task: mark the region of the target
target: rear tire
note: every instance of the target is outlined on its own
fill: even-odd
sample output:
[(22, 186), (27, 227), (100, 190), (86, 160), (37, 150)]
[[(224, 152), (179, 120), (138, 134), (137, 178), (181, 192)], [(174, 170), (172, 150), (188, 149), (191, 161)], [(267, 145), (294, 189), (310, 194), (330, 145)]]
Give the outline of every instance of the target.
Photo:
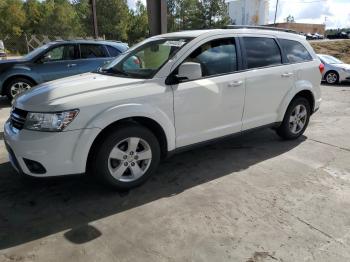
[(301, 136), (304, 132), (308, 125), (311, 113), (311, 109), (310, 104), (306, 98), (302, 97), (297, 97), (292, 100), (286, 111), (282, 124), (276, 129), (277, 134), (284, 139), (289, 140), (295, 139)]
[(332, 84), (337, 84), (339, 81), (339, 74), (335, 71), (330, 71), (325, 74), (325, 81), (329, 84), (334, 85)]
[(116, 189), (125, 190), (136, 187), (144, 183), (155, 171), (159, 165), (161, 153), (159, 142), (153, 133), (148, 129), (138, 124), (129, 123), (119, 128), (117, 128), (103, 139), (96, 151), (93, 164), (92, 166), (93, 174), (106, 183)]
[(25, 91), (28, 90), (34, 86), (35, 86), (35, 83), (32, 81), (26, 78), (20, 77), (12, 79), (6, 86), (5, 89), (5, 94), (10, 101), (12, 101), (16, 96)]

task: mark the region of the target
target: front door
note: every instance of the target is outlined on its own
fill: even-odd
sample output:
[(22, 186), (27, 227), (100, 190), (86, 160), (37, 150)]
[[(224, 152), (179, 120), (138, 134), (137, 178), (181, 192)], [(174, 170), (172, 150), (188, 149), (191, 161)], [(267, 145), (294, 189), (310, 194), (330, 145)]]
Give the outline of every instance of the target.
[(203, 44), (194, 50), (183, 62), (193, 62), (200, 63), (202, 70), (202, 78), (185, 81), (173, 86), (174, 94), (174, 104), (176, 135), (176, 146), (180, 147), (216, 138), (241, 131), (241, 122), (244, 104), (244, 100), (245, 86), (244, 79), (238, 71), (238, 64), (236, 43), (234, 38), (223, 38), (210, 41)]
[(77, 60), (78, 56), (78, 49), (77, 45), (73, 44), (65, 44), (63, 45), (55, 46), (44, 54), (36, 63), (33, 67), (33, 69), (36, 73), (42, 77), (42, 81), (45, 82), (77, 74), (79, 73), (78, 68)]

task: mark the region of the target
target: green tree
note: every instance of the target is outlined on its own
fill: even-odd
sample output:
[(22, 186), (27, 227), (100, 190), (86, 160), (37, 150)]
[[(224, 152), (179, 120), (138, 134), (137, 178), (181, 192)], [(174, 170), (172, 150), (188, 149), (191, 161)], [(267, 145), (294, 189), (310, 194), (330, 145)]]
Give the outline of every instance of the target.
[(26, 20), (26, 17), (25, 12), (23, 8), (23, 2), (20, 0), (0, 0), (0, 35), (2, 36), (6, 36), (7, 34), (11, 36), (13, 35), (18, 36), (23, 32), (23, 26)]
[(130, 10), (130, 26), (128, 30), (128, 42), (131, 44), (137, 43), (145, 38), (149, 35), (149, 28), (147, 10), (146, 6), (140, 1), (136, 2), (136, 6), (135, 10)]

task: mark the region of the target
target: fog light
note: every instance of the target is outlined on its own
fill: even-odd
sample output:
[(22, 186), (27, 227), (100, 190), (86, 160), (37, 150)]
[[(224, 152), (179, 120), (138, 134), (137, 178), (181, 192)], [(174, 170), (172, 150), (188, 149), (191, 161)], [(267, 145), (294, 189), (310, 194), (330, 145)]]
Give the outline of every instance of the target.
[(43, 166), (43, 165), (38, 162), (32, 160), (26, 159), (25, 158), (23, 159), (27, 167), (31, 173), (38, 174), (42, 174), (46, 173), (46, 169)]

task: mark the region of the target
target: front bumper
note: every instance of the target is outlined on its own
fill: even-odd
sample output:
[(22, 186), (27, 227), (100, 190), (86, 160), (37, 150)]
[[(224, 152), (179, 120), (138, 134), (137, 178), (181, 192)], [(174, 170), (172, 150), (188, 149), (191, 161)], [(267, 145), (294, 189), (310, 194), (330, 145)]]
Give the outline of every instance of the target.
[[(89, 151), (92, 144), (100, 129), (96, 128), (59, 132), (42, 132), (26, 130), (16, 130), (12, 128), (9, 122), (6, 122), (4, 128), (4, 138), (6, 147), (9, 153), (10, 160), (13, 166), (17, 171), (31, 176), (42, 177), (55, 176), (85, 173), (86, 169), (86, 163)], [(32, 172), (28, 164), (28, 160), (40, 163), (45, 169), (45, 173)]]
[(340, 71), (339, 76), (339, 81), (341, 82), (346, 81), (350, 81), (350, 72)]

